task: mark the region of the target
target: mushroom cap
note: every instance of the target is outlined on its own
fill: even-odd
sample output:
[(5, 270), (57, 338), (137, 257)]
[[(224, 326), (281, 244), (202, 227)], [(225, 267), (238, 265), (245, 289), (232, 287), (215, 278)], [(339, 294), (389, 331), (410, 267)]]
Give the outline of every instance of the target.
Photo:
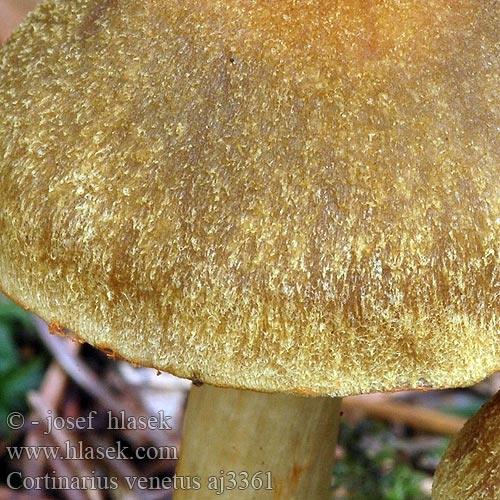
[(433, 485), (433, 500), (455, 500), (459, 499), (476, 500), (497, 500), (500, 496), (500, 391), (494, 397), (481, 408), (479, 412), (466, 422), (463, 428), (454, 438), (444, 455), (436, 472)]
[(0, 173), (0, 284), (5, 293), (58, 328), (62, 325), (82, 339), (136, 363), (218, 385), (269, 391), (340, 395), (373, 391), (468, 385), (500, 368), (499, 328), (500, 158), (500, 10), (496, 3), (479, 0), (296, 1), (47, 0), (34, 12), (2, 49), (0, 72)]

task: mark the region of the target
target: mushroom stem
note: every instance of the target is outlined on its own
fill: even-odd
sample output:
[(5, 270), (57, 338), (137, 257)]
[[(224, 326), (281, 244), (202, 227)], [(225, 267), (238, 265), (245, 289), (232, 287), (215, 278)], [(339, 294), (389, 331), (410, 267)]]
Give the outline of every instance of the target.
[(205, 499), (220, 498), (221, 493), (226, 493), (225, 498), (289, 500), (301, 498), (312, 500), (324, 500), (328, 496), (337, 440), (341, 398), (309, 398), (293, 395), (260, 393), (244, 390), (226, 389), (205, 385), (192, 388), (187, 408), (181, 454), (176, 476), (185, 485), (199, 483), (199, 489), (183, 489), (177, 486), (174, 496), (175, 500), (192, 498)]

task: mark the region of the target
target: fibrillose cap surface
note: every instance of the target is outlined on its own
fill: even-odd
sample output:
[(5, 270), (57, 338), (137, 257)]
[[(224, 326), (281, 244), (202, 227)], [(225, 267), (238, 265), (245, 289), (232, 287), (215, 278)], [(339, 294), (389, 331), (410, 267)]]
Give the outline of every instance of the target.
[(433, 500), (454, 500), (458, 499), (477, 500), (497, 500), (500, 496), (500, 391), (492, 399), (483, 406), (477, 414), (467, 421), (460, 433), (456, 435), (443, 457), (436, 472), (433, 485)]
[(500, 15), (496, 1), (284, 1), (50, 0), (39, 7), (9, 41), (1, 54), (0, 97), (0, 173), (3, 182), (0, 209), (0, 280), (3, 291), (50, 322), (62, 325), (83, 339), (138, 363), (219, 385), (273, 391), (341, 395), (372, 391), (470, 384), (499, 368), (500, 98)]

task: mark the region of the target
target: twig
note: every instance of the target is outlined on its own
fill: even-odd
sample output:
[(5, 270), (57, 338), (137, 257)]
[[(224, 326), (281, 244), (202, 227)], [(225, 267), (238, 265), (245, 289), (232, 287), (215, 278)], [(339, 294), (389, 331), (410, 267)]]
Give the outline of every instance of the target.
[[(67, 377), (65, 373), (57, 363), (52, 362), (45, 374), (42, 383), (38, 392), (41, 398), (47, 402), (51, 407), (57, 408), (66, 388)], [(41, 476), (47, 461), (42, 453), (36, 461), (26, 455), (24, 456), (22, 469), (26, 477), (36, 477)], [(33, 426), (27, 430), (26, 434), (25, 445), (29, 448), (40, 447), (43, 440), (42, 430), (37, 426)], [(42, 491), (34, 489), (33, 496), (40, 496)]]
[[(84, 459), (71, 459), (68, 457), (64, 457), (60, 460), (54, 460), (50, 462), (52, 466), (63, 471), (63, 473), (60, 477), (84, 476), (88, 477), (92, 477), (92, 473), (88, 468)], [(55, 417), (58, 413), (44, 401), (38, 393), (32, 392), (26, 396), (32, 408), (44, 422), (44, 416), (51, 414)], [(59, 447), (62, 454), (69, 443), (77, 450), (78, 446), (72, 439), (72, 435), (63, 428), (52, 428), (50, 434), (47, 438), (54, 441), (55, 445)], [(68, 500), (103, 500), (101, 492), (96, 489), (87, 489), (87, 496), (81, 491), (77, 489), (65, 489), (61, 492), (68, 497)], [(71, 474), (70, 469), (74, 470), (75, 474)]]
[[(70, 378), (90, 395), (97, 399), (104, 408), (108, 408), (116, 415), (125, 415), (125, 421), (129, 415), (135, 417), (140, 413), (145, 413), (142, 408), (137, 407), (137, 403), (131, 406), (125, 398), (118, 399), (106, 386), (102, 384), (97, 376), (83, 363), (68, 351), (68, 345), (75, 343), (65, 338), (53, 336), (49, 333), (47, 325), (40, 318), (35, 318), (41, 339)], [(129, 429), (124, 430), (127, 438), (133, 445), (140, 446), (146, 440), (157, 446), (164, 446), (164, 440), (159, 438), (157, 433), (152, 429), (147, 427), (144, 429), (134, 429), (133, 432), (125, 432)]]
[(411, 427), (425, 431), (434, 433), (454, 435), (460, 431), (466, 420), (465, 418), (458, 417), (444, 414), (436, 410), (431, 409), (399, 402), (389, 401), (390, 396), (382, 398), (379, 397), (373, 398), (368, 395), (346, 397), (343, 399), (342, 406), (345, 411), (357, 411), (362, 413), (367, 416), (384, 420), (396, 423), (402, 423)]

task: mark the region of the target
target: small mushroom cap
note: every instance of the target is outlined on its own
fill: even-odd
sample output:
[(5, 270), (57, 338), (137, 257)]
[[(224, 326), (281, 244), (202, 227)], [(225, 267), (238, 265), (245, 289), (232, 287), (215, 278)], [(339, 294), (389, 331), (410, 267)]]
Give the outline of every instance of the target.
[(476, 500), (498, 500), (500, 496), (500, 391), (494, 397), (481, 408), (479, 412), (466, 422), (463, 428), (454, 438), (444, 455), (436, 472), (433, 485), (433, 500), (455, 500), (459, 499)]
[(135, 362), (218, 385), (273, 391), (338, 395), (375, 391), (471, 384), (500, 368), (499, 330), (500, 292), (500, 10), (495, 2), (479, 0), (296, 1), (49, 0), (41, 5), (6, 44), (0, 62), (0, 284), (5, 293), (49, 322), (66, 327), (82, 339)]

